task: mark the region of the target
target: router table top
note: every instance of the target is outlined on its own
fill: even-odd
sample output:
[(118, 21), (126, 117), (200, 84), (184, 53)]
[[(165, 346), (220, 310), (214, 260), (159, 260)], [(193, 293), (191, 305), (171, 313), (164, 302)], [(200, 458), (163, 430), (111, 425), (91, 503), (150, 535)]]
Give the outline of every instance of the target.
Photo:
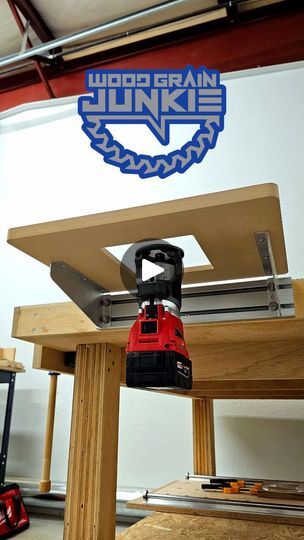
[(277, 184), (268, 183), (226, 191), (132, 208), (9, 229), (8, 242), (17, 248), (47, 265), (57, 261), (64, 261), (109, 291), (124, 290), (120, 275), (120, 262), (104, 248), (108, 247), (133, 243), (148, 238), (169, 238), (190, 235), (195, 237), (210, 261), (211, 265), (185, 268), (184, 284), (256, 277), (264, 275), (260, 257), (256, 246), (254, 233), (264, 231), (269, 232), (278, 275), (288, 272)]

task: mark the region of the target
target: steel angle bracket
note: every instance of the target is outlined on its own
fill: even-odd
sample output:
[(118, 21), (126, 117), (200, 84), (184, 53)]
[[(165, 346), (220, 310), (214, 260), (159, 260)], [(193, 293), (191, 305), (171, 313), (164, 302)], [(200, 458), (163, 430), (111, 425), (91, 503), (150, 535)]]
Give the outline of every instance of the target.
[(50, 271), (50, 275), (53, 280), (89, 318), (98, 328), (104, 328), (110, 326), (111, 322), (111, 295), (103, 288), (95, 282), (91, 280), (74, 268), (63, 261), (51, 262)]
[(259, 253), (262, 265), (264, 270), (265, 276), (270, 276), (267, 280), (267, 293), (269, 304), (269, 310), (272, 311), (274, 316), (281, 316), (282, 314), (279, 291), (279, 285), (278, 281), (275, 261), (272, 248), (270, 236), (268, 232), (256, 232), (255, 237), (256, 245)]

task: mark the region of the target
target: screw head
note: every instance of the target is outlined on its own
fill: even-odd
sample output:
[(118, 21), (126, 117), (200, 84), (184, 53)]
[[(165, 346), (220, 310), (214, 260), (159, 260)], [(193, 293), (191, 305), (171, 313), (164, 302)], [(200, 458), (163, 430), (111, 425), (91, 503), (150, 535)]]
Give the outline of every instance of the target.
[(270, 310), (274, 311), (278, 310), (278, 306), (279, 307), (277, 302), (271, 302), (269, 305)]

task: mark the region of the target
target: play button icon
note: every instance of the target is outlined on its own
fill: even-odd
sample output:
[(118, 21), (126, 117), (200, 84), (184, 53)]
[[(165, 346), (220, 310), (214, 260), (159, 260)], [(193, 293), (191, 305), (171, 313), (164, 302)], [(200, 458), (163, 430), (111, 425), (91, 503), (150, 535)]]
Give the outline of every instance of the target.
[[(166, 240), (155, 238), (147, 238), (139, 240), (128, 247), (121, 258), (120, 271), (121, 280), (125, 289), (133, 296), (137, 299), (136, 269), (135, 262), (135, 255), (138, 249), (146, 245), (150, 245), (151, 243), (168, 245), (170, 243)], [(154, 262), (144, 258), (142, 261), (142, 273), (141, 278), (143, 282), (147, 282), (150, 279), (165, 272), (161, 262), (155, 264)], [(113, 255), (117, 258), (117, 253)]]
[(146, 259), (142, 259), (142, 281), (147, 281), (152, 278), (164, 272), (164, 268), (163, 268), (158, 265), (153, 263)]

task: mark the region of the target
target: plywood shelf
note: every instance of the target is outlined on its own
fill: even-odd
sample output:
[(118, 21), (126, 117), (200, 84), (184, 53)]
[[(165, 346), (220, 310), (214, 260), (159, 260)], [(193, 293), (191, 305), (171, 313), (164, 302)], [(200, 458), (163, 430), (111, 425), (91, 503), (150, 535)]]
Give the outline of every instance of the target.
[(248, 187), (121, 210), (10, 229), (8, 235), (8, 242), (46, 265), (56, 261), (64, 261), (109, 291), (120, 291), (124, 289), (120, 274), (120, 262), (104, 248), (117, 245), (132, 244), (146, 238), (169, 238), (190, 235), (194, 236), (210, 261), (209, 265), (185, 268), (184, 284), (256, 277), (264, 275), (263, 269), (255, 242), (254, 234), (265, 230), (270, 236), (278, 274), (284, 274), (288, 272), (278, 190), (276, 184), (268, 183)]
[[(250, 521), (255, 521), (279, 523), (287, 523), (302, 526), (304, 525), (304, 518), (301, 511), (298, 516), (296, 510), (303, 510), (303, 500), (298, 500), (284, 499), (283, 503), (281, 499), (257, 497), (253, 495), (242, 493), (234, 495), (226, 495), (222, 493), (207, 492), (201, 489), (201, 481), (193, 480), (182, 480), (172, 482), (152, 491), (151, 493), (173, 497), (184, 497), (184, 501), (179, 501), (178, 505), (174, 499), (169, 500), (149, 499), (146, 501), (142, 497), (132, 500), (127, 503), (128, 508), (177, 514), (182, 514), (214, 517), (228, 519), (246, 519)], [(216, 507), (211, 501), (222, 503), (226, 502), (231, 503), (251, 503), (270, 504), (274, 506), (271, 511), (261, 513), (259, 509), (252, 507), (246, 511), (244, 507), (234, 507), (233, 509), (228, 506), (223, 505)], [(281, 504), (288, 504), (294, 511), (292, 516), (287, 514), (281, 513), (274, 507)], [(195, 498), (200, 504), (191, 505), (186, 498)], [(209, 501), (208, 505), (204, 504), (205, 501)]]

